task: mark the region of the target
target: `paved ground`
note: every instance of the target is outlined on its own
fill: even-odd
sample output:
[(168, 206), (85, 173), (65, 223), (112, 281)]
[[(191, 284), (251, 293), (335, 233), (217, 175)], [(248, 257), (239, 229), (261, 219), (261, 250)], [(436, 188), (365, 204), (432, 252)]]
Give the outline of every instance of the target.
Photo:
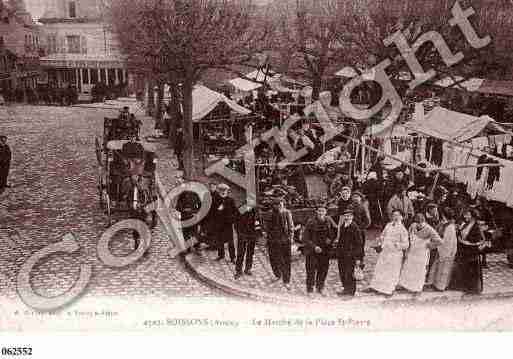
[[(263, 243), (259, 243), (256, 250), (252, 276), (243, 276), (235, 281), (234, 276), (235, 272), (234, 265), (227, 260), (216, 262), (217, 252), (204, 252), (199, 255), (189, 255), (189, 261), (193, 267), (209, 279), (216, 280), (222, 279), (224, 286), (232, 287), (234, 293), (239, 294), (257, 292), (265, 292), (270, 294), (269, 298), (275, 295), (277, 299), (281, 296), (287, 300), (299, 300), (306, 298), (306, 276), (304, 256), (295, 252), (295, 259), (292, 264), (291, 291), (285, 289), (281, 281), (276, 281), (269, 264), (267, 249)], [(508, 265), (504, 254), (495, 254), (487, 256), (488, 266), (484, 271), (484, 296), (489, 297), (499, 296), (508, 293), (513, 296), (513, 270)], [(358, 290), (357, 297), (366, 300), (386, 300), (381, 296), (362, 292), (370, 283), (376, 262), (378, 257), (376, 253), (371, 247), (377, 232), (370, 232), (366, 246), (365, 269), (365, 279), (358, 283)], [(326, 294), (328, 299), (338, 298), (336, 292), (342, 290), (341, 283), (339, 278), (337, 261), (332, 259), (326, 283)], [(462, 293), (450, 291), (440, 293), (432, 291), (423, 293), (420, 299), (428, 299), (461, 298)], [(392, 299), (412, 299), (414, 295), (404, 292), (397, 292)], [(320, 295), (315, 295), (317, 299), (321, 299)], [(256, 297), (260, 297), (257, 293)]]
[[(13, 188), (0, 195), (0, 241), (3, 249), (0, 253), (0, 296), (16, 297), (15, 280), (20, 267), (30, 255), (46, 245), (59, 241), (70, 231), (79, 239), (81, 250), (73, 255), (55, 255), (40, 263), (33, 271), (33, 286), (40, 294), (51, 296), (66, 291), (78, 275), (78, 263), (90, 263), (93, 267), (93, 277), (86, 294), (90, 298), (101, 296), (115, 297), (154, 296), (159, 298), (180, 297), (206, 297), (225, 295), (203, 284), (187, 272), (181, 262), (168, 256), (170, 245), (166, 235), (159, 226), (154, 230), (150, 255), (139, 263), (124, 269), (107, 268), (97, 259), (96, 244), (107, 224), (105, 216), (99, 208), (96, 185), (98, 172), (94, 149), (94, 137), (102, 134), (104, 116), (116, 114), (110, 111), (90, 108), (36, 107), (15, 106), (8, 108), (8, 119), (1, 119), (1, 131), (7, 135), (14, 155), (10, 180)], [(195, 261), (217, 278), (225, 281), (234, 287), (261, 290), (271, 293), (304, 297), (305, 289), (304, 259), (300, 255), (293, 265), (291, 294), (286, 291), (279, 282), (274, 282), (265, 248), (259, 244), (255, 257), (254, 276), (241, 278), (237, 281), (233, 280), (234, 268), (229, 262), (214, 262), (215, 252), (207, 252), (195, 257)], [(504, 255), (489, 256), (489, 269), (485, 270), (485, 294), (513, 292), (513, 270), (508, 267)], [(164, 184), (170, 188), (176, 183), (175, 160), (164, 144), (157, 144), (159, 151), (159, 170)], [(327, 294), (332, 299), (340, 288), (336, 262), (331, 263), (327, 284)], [(132, 250), (133, 240), (121, 235), (111, 244), (116, 255), (126, 255)], [(358, 287), (364, 288), (370, 280), (376, 259), (375, 252), (368, 247), (366, 261), (366, 278)], [(152, 120), (144, 123), (144, 133), (151, 131)]]
[[(103, 116), (115, 115), (115, 112), (100, 109), (53, 107), (14, 106), (8, 108), (9, 118), (0, 115), (0, 131), (8, 136), (13, 153), (10, 181), (13, 188), (0, 195), (0, 240), (2, 248), (0, 252), (0, 296), (15, 297), (15, 279), (20, 268), (30, 255), (48, 244), (60, 241), (64, 235), (71, 232), (79, 239), (81, 250), (73, 255), (54, 255), (39, 263), (33, 272), (33, 288), (47, 297), (66, 291), (78, 276), (78, 263), (90, 263), (93, 267), (93, 275), (85, 296), (95, 297), (102, 296), (118, 297), (144, 295), (160, 297), (191, 296), (202, 297), (220, 294), (190, 276), (179, 261), (168, 257), (170, 247), (167, 237), (159, 226), (154, 232), (149, 256), (139, 263), (124, 269), (114, 269), (104, 266), (97, 256), (96, 245), (107, 225), (106, 217), (99, 208), (97, 190), (98, 169), (94, 149), (94, 137), (103, 134)], [(132, 238), (120, 235), (111, 245), (116, 255), (127, 255), (134, 246)], [(174, 165), (170, 151), (160, 144), (160, 166), (167, 168), (166, 173), (171, 173)], [(149, 133), (153, 122), (149, 120), (144, 123), (144, 132)], [(174, 181), (174, 177), (161, 176), (165, 183), (170, 186)]]

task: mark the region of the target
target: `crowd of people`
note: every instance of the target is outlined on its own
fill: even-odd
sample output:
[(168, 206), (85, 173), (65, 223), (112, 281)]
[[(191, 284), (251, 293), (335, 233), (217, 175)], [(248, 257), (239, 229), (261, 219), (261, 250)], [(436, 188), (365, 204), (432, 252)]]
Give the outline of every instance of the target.
[[(342, 290), (337, 293), (342, 296), (354, 296), (366, 264), (365, 245), (369, 228), (380, 229), (381, 233), (371, 246), (379, 255), (370, 284), (366, 289), (389, 297), (398, 288), (417, 294), (429, 287), (438, 291), (453, 289), (475, 294), (481, 293), (483, 289), (483, 268), (486, 264), (485, 252), (490, 245), (490, 239), (486, 233), (492, 222), (490, 218), (491, 214), (483, 199), (461, 206), (461, 193), (450, 193), (441, 187), (436, 189), (434, 199), (414, 204), (408, 193), (414, 189), (419, 191), (419, 186), (411, 186), (406, 175), (397, 171), (384, 176), (381, 186), (388, 189), (381, 193), (377, 190), (378, 175), (373, 172), (363, 184), (357, 181), (347, 183), (339, 189), (336, 213), (330, 213), (327, 204), (319, 204), (298, 235), (298, 228), (283, 196), (274, 198), (272, 210), (264, 216), (254, 208), (240, 214), (227, 184), (211, 185), (212, 205), (209, 213), (197, 228), (187, 230), (186, 238), (194, 236), (207, 243), (212, 251), (216, 249), (218, 262), (226, 258), (226, 244), (230, 261), (235, 267), (235, 279), (252, 274), (253, 259), (258, 238), (265, 238), (271, 270), (277, 280), (281, 280), (285, 288), (290, 291), (292, 244), (297, 241), (305, 258), (306, 282), (306, 291), (309, 296), (316, 290), (322, 296), (331, 260), (337, 260)], [(381, 206), (374, 201), (386, 201), (381, 215), (372, 209)], [(180, 212), (191, 214), (194, 210), (180, 205)], [(237, 233), (237, 247), (233, 234)], [(198, 198), (196, 208), (200, 206)]]

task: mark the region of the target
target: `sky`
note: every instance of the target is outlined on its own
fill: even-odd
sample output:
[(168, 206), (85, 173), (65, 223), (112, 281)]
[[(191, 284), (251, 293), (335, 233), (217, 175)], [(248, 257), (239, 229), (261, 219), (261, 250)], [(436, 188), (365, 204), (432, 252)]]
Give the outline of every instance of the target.
[[(46, 5), (47, 0), (25, 0), (25, 2), (27, 9), (31, 14), (34, 20), (37, 21), (41, 16), (44, 13)], [(253, 0), (257, 3), (260, 4), (266, 4), (272, 0)]]
[(41, 16), (45, 10), (46, 2), (46, 0), (25, 0), (25, 2), (27, 9), (31, 14), (34, 20), (37, 21)]

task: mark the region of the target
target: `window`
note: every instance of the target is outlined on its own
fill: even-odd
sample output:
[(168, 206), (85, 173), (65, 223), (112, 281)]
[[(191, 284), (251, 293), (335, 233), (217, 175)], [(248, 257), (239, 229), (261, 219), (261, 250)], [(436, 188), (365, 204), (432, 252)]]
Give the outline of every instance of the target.
[(118, 78), (120, 83), (124, 83), (125, 81), (124, 76), (123, 69), (118, 69)]
[(76, 3), (73, 1), (71, 1), (67, 4), (69, 4), (69, 18), (76, 18)]
[(77, 53), (81, 53), (80, 38), (80, 36), (73, 35), (71, 36), (67, 36), (68, 53), (77, 54)]
[(100, 69), (100, 82), (104, 83), (105, 85), (106, 83), (106, 73), (107, 69)]
[(83, 84), (89, 84), (89, 70), (87, 68), (83, 68), (85, 69), (82, 69), (82, 80)]
[(90, 68), (91, 76), (90, 83), (92, 84), (96, 84), (98, 81), (98, 70), (96, 68), (92, 68), (91, 70)]
[(56, 35), (53, 34), (48, 36), (48, 52), (51, 54), (57, 53), (57, 39)]

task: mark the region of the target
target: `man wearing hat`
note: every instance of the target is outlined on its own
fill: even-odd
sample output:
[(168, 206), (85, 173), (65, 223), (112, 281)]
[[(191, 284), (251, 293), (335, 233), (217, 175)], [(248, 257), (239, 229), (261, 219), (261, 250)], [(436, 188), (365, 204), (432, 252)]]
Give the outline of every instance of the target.
[(342, 170), (337, 172), (333, 181), (330, 186), (330, 194), (334, 196), (341, 192), (344, 187), (347, 187), (351, 189), (353, 188), (353, 183), (350, 177), (349, 173), (347, 173), (343, 168)]
[(9, 172), (10, 168), (11, 158), (12, 156), (10, 148), (7, 143), (7, 137), (2, 135), (0, 138), (0, 193), (6, 188), (10, 187), (7, 182)]
[(274, 274), (277, 279), (282, 279), (286, 289), (290, 291), (291, 263), (291, 245), (294, 234), (294, 225), (291, 212), (285, 206), (285, 201), (283, 197), (273, 199), (273, 209), (269, 220), (265, 224), (266, 232), (264, 232), (264, 237), (267, 237), (267, 242), (271, 267)]
[(429, 202), (425, 207), (425, 214), (426, 222), (433, 228), (438, 230), (441, 220), (438, 205), (434, 202)]
[(360, 266), (363, 264), (364, 252), (364, 240), (360, 230), (354, 221), (354, 212), (352, 207), (346, 207), (343, 212), (341, 220), (338, 227), (337, 244), (336, 250), (340, 279), (344, 289), (342, 292), (336, 293), (341, 296), (354, 296), (356, 292), (356, 281), (354, 277), (354, 270), (356, 265)]
[(212, 229), (217, 247), (218, 253), (218, 261), (225, 258), (225, 243), (228, 243), (229, 253), (231, 262), (235, 264), (236, 255), (235, 250), (233, 234), (235, 221), (238, 215), (238, 210), (234, 200), (229, 195), (230, 186), (223, 184), (218, 184), (217, 189), (219, 195), (213, 199), (212, 205), (213, 211), (212, 217), (213, 225)]
[(342, 216), (345, 209), (352, 205), (351, 194), (351, 188), (347, 186), (345, 186), (341, 189), (340, 194), (340, 198), (337, 203), (338, 207), (338, 214), (339, 218), (336, 220), (338, 220), (343, 217)]
[(331, 217), (327, 216), (327, 208), (324, 204), (317, 208), (316, 215), (307, 222), (304, 233), (304, 237), (305, 249), (304, 253), (306, 257), (306, 272), (307, 276), (306, 280), (307, 292), (308, 296), (313, 292), (314, 286), (319, 294), (324, 295), (323, 291), (329, 268), (330, 252), (337, 233), (337, 228), (335, 223)]
[(353, 191), (351, 195), (352, 205), (353, 210), (354, 214), (354, 221), (359, 228), (363, 231), (369, 228), (371, 223), (370, 214), (367, 208), (365, 207), (364, 202), (365, 196), (359, 191)]
[(397, 189), (396, 192), (389, 201), (387, 205), (387, 213), (390, 220), (392, 219), (392, 214), (395, 210), (399, 210), (403, 213), (404, 223), (406, 227), (409, 227), (415, 213), (412, 201), (408, 197), (407, 192), (407, 188), (408, 187), (404, 186)]

